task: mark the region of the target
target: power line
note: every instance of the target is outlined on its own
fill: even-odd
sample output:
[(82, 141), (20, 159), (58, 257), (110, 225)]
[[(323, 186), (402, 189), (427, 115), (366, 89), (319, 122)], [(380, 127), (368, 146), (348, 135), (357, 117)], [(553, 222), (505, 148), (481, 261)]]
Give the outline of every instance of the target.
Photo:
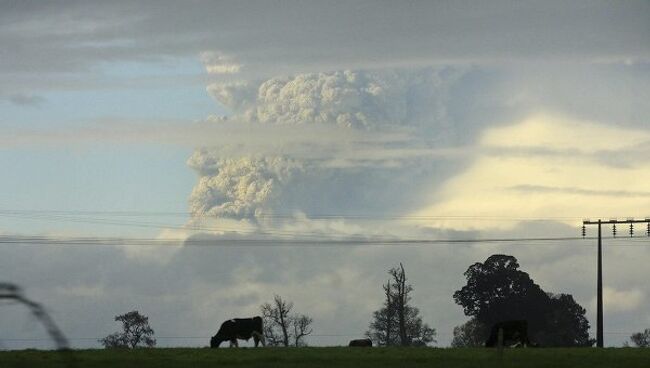
[[(124, 217), (132, 216), (165, 215), (179, 215), (188, 216), (186, 212), (157, 212), (135, 211), (91, 211), (69, 210), (22, 210), (0, 209), (0, 217), (45, 221), (78, 223), (145, 228), (180, 230), (190, 232), (228, 232), (239, 235), (265, 236), (299, 238), (303, 240), (314, 240), (321, 241), (325, 238), (329, 240), (335, 239), (348, 241), (353, 240), (366, 240), (368, 236), (333, 235), (320, 231), (301, 231), (281, 229), (239, 228), (224, 226), (207, 226), (196, 224), (183, 225), (137, 220), (125, 220)], [(298, 223), (305, 221), (334, 219), (345, 220), (356, 220), (360, 219), (371, 220), (416, 220), (465, 221), (469, 220), (492, 221), (545, 221), (572, 220), (577, 218), (564, 216), (550, 217), (523, 217), (501, 216), (465, 215), (435, 216), (417, 216), (386, 214), (374, 215), (355, 214), (357, 215), (332, 214), (314, 215), (308, 218), (303, 218), (287, 214), (269, 214), (255, 217), (255, 219), (266, 218), (289, 219)], [(90, 217), (91, 214), (102, 214), (108, 216), (117, 216), (121, 218)], [(138, 239), (139, 242), (150, 241), (145, 239)], [(447, 244), (452, 241), (439, 241)], [(454, 241), (455, 242), (467, 242), (466, 240)], [(181, 240), (171, 240), (176, 243)]]
[[(179, 246), (180, 244), (188, 246), (218, 247), (239, 246), (304, 246), (308, 247), (327, 246), (420, 246), (443, 245), (508, 244), (519, 243), (529, 245), (549, 245), (556, 246), (560, 243), (570, 241), (579, 241), (585, 239), (598, 239), (594, 237), (548, 237), (526, 238), (522, 237), (510, 238), (441, 239), (402, 239), (358, 238), (338, 239), (334, 238), (308, 239), (284, 239), (276, 238), (236, 239), (178, 239), (107, 237), (59, 237), (37, 236), (12, 236), (0, 236), (0, 244), (26, 244), (56, 246), (97, 246), (106, 245), (129, 246), (133, 245), (144, 246), (150, 245), (155, 246)], [(650, 246), (649, 240), (638, 238), (609, 238), (613, 241), (639, 244), (621, 244), (617, 246), (631, 245), (636, 246)], [(580, 242), (581, 246), (593, 246), (593, 244)], [(570, 243), (563, 246), (575, 246)]]
[[(310, 231), (296, 231), (277, 229), (246, 229), (223, 226), (215, 227), (191, 224), (187, 225), (170, 224), (146, 221), (120, 220), (105, 218), (89, 217), (85, 214), (102, 212), (98, 211), (53, 211), (31, 210), (0, 210), (0, 217), (60, 222), (83, 223), (118, 226), (146, 228), (181, 230), (192, 232), (202, 232), (209, 231), (237, 233), (241, 235), (262, 235), (315, 238), (319, 240), (326, 236), (330, 238), (343, 238), (347, 241), (351, 236), (346, 235), (333, 235), (322, 232)], [(391, 215), (379, 216), (371, 217), (377, 219), (415, 219), (462, 220), (477, 219), (489, 221), (496, 220), (512, 221), (519, 220), (535, 220), (540, 221), (566, 219), (575, 219), (571, 217), (552, 217), (544, 218), (522, 217), (464, 216), (395, 216)], [(361, 218), (372, 219), (361, 215), (348, 216), (344, 215), (325, 215), (319, 219), (356, 219)], [(300, 218), (289, 217), (288, 215), (277, 215), (278, 218), (290, 218), (301, 222)], [(119, 212), (103, 212), (106, 214), (117, 213), (121, 215), (125, 215), (131, 212), (121, 211)], [(71, 215), (71, 213), (82, 213), (84, 216)], [(132, 212), (140, 215), (148, 212)], [(356, 236), (365, 239), (366, 237)], [(150, 212), (155, 214), (158, 212)]]
[[(381, 214), (326, 213), (307, 213), (305, 220), (322, 219), (348, 219), (407, 220), (464, 220), (471, 219), (476, 220), (499, 221), (540, 220), (577, 220), (585, 217), (576, 216), (510, 216), (488, 215), (465, 214), (455, 215), (409, 215), (385, 213)], [(32, 210), (10, 209), (0, 209), (0, 214), (11, 215), (79, 215), (86, 216), (91, 215), (135, 217), (140, 216), (193, 216), (197, 218), (210, 218), (210, 215), (193, 214), (188, 212), (142, 211), (110, 211), (88, 210)], [(284, 219), (300, 220), (303, 218), (293, 213), (270, 213), (255, 215), (254, 218), (275, 218)]]

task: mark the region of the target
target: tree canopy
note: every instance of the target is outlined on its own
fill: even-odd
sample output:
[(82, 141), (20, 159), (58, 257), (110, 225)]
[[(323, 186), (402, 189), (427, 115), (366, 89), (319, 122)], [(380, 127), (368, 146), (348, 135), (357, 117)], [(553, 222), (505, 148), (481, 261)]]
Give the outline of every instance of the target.
[[(531, 340), (544, 346), (589, 346), (594, 343), (588, 334), (589, 324), (585, 316), (585, 310), (568, 294), (555, 294), (547, 293), (524, 272), (519, 269), (519, 264), (515, 257), (506, 255), (492, 255), (485, 262), (472, 264), (464, 274), (467, 279), (467, 284), (452, 295), (456, 303), (462, 306), (466, 315), (474, 318), (476, 322), (488, 327), (500, 321), (513, 320), (527, 320)], [(478, 329), (477, 333), (486, 333), (486, 329)]]
[(650, 329), (646, 329), (642, 332), (634, 333), (634, 334), (630, 336), (631, 341), (638, 347), (650, 347)]
[(145, 346), (148, 347), (154, 347), (157, 341), (153, 338), (154, 330), (149, 326), (148, 317), (142, 315), (137, 311), (132, 311), (125, 314), (116, 316), (115, 321), (121, 322), (123, 331), (111, 334), (99, 341), (103, 344), (105, 348), (133, 348)]
[(451, 346), (455, 348), (466, 347), (480, 347), (484, 346), (487, 334), (487, 331), (485, 325), (481, 323), (474, 317), (460, 326), (456, 326), (453, 330), (453, 338), (451, 344)]

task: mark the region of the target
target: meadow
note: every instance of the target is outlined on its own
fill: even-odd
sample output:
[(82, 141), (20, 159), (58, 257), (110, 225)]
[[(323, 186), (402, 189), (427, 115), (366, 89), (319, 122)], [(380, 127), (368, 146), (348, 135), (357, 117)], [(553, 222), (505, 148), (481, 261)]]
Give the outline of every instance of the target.
[(126, 350), (78, 350), (67, 352), (28, 350), (0, 352), (0, 368), (27, 367), (81, 367), (85, 368), (116, 367), (162, 368), (167, 367), (350, 367), (358, 368), (405, 367), (483, 368), (522, 367), (533, 368), (537, 367), (572, 368), (650, 367), (650, 349), (630, 348), (605, 348), (511, 349), (505, 350), (501, 356), (494, 349), (406, 348), (361, 348), (331, 347), (323, 348), (310, 347), (306, 348), (242, 348), (238, 349), (180, 348), (169, 348)]

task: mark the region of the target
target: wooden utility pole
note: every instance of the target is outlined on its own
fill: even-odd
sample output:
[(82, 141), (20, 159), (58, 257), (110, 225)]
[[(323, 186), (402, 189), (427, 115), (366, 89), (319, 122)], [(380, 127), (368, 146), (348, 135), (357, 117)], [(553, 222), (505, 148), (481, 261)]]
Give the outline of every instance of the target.
[(630, 237), (634, 237), (633, 224), (636, 223), (646, 223), (647, 225), (646, 235), (650, 237), (650, 218), (639, 220), (630, 218), (626, 220), (611, 219), (606, 221), (599, 219), (596, 221), (584, 220), (583, 223), (582, 232), (583, 238), (586, 234), (585, 229), (586, 225), (598, 225), (598, 244), (597, 267), (597, 322), (596, 345), (601, 348), (604, 347), (603, 328), (603, 308), (602, 267), (602, 224), (612, 224), (613, 236), (616, 237), (616, 224), (630, 224), (629, 233)]

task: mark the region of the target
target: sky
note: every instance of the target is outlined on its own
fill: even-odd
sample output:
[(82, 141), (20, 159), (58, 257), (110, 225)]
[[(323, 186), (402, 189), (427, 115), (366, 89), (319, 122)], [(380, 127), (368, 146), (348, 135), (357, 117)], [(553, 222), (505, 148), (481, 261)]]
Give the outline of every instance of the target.
[[(596, 241), (391, 244), (385, 240), (425, 240), (563, 237), (579, 236), (582, 219), (650, 218), (650, 43), (650, 3), (643, 1), (508, 2), (268, 1), (177, 2), (169, 1), (0, 1), (0, 240), (0, 280), (21, 285), (28, 297), (43, 303), (75, 347), (98, 347), (97, 339), (119, 329), (112, 317), (136, 309), (148, 316), (161, 346), (204, 346), (223, 320), (259, 314), (259, 306), (278, 294), (294, 302), (296, 310), (314, 317), (313, 345), (343, 345), (366, 332), (373, 311), (380, 307), (388, 269), (402, 262), (414, 287), (413, 301), (428, 324), (437, 329), (437, 346), (449, 346), (453, 328), (468, 320), (451, 295), (464, 285), (464, 270), (494, 253), (511, 254), (545, 291), (571, 294), (586, 308), (594, 336)], [(637, 237), (605, 240), (605, 344), (620, 347), (633, 332), (650, 327), (650, 292), (645, 271), (650, 252), (643, 228), (636, 228)], [(43, 329), (17, 304), (0, 304), (0, 348), (52, 347)], [(18, 244), (7, 244), (6, 239), (24, 239)]]

